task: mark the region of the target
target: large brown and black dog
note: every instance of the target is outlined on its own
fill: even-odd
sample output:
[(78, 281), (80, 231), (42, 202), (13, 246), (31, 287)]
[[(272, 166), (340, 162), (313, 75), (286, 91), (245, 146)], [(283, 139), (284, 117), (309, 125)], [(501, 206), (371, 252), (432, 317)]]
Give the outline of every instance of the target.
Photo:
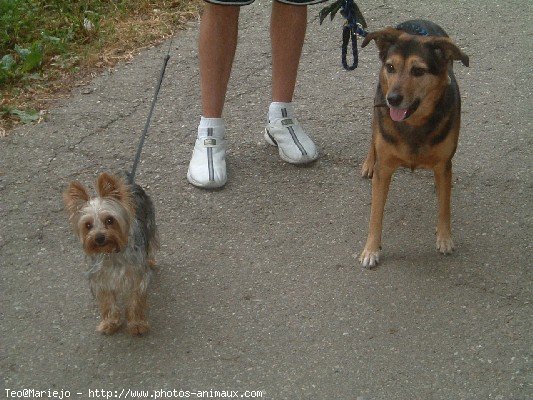
[(460, 126), (460, 112), (461, 106), (459, 90), (452, 69), (453, 60), (460, 60), (465, 66), (469, 66), (469, 58), (449, 38), (444, 30), (432, 22), (423, 20), (412, 20), (390, 28), (368, 34), (362, 44), (362, 48), (375, 39), (382, 64), (375, 100), (372, 141), (366, 160), (362, 168), (362, 176), (372, 178), (372, 200), (369, 233), (365, 247), (359, 260), (366, 269), (377, 265), (380, 251), (383, 213), (392, 174), (399, 167), (433, 169), (438, 199), (439, 211), (437, 229), (437, 250), (444, 254), (451, 253), (453, 249), (450, 219), (450, 204), (452, 177), (452, 158), (456, 150)]

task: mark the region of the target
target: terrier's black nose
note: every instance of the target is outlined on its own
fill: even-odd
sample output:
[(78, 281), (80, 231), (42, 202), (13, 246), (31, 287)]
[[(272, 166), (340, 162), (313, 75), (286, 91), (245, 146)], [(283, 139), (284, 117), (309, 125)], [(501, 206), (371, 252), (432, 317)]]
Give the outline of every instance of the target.
[(100, 246), (104, 244), (105, 244), (106, 239), (105, 235), (101, 234), (100, 234), (96, 236), (95, 239), (96, 244)]
[(400, 105), (401, 104), (403, 100), (403, 96), (397, 93), (392, 93), (387, 96), (387, 101), (390, 106), (396, 107)]

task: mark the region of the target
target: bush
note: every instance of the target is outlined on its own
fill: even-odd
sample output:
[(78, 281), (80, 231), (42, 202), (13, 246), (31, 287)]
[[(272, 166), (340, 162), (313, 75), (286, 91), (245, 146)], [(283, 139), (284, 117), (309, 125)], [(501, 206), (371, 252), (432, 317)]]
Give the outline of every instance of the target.
[(0, 0), (0, 84), (12, 83), (19, 80), (36, 76), (27, 74), (41, 71), (42, 67), (54, 57), (67, 58), (72, 47), (95, 40), (98, 36), (99, 23), (101, 15), (120, 12), (123, 8), (120, 2), (94, 0), (90, 1), (42, 0)]
[(45, 106), (34, 98), (37, 93), (54, 93), (73, 86), (69, 77), (76, 76), (79, 70), (82, 76), (92, 69), (112, 66), (122, 59), (128, 59), (139, 48), (157, 42), (183, 25), (185, 21), (197, 15), (200, 1), (196, 0), (0, 0), (0, 90), (2, 94), (0, 101), (0, 133), (17, 123), (35, 120), (35, 110)]

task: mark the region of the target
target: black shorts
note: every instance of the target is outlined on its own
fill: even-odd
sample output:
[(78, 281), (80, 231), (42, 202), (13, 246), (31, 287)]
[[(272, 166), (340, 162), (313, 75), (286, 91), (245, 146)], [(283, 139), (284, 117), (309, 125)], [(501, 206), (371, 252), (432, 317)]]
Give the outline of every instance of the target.
[[(204, 0), (213, 4), (226, 5), (230, 5), (241, 6), (248, 5), (254, 2), (254, 0)], [(310, 5), (314, 4), (321, 3), (328, 0), (271, 0), (274, 1), (278, 1), (282, 3), (293, 5)]]

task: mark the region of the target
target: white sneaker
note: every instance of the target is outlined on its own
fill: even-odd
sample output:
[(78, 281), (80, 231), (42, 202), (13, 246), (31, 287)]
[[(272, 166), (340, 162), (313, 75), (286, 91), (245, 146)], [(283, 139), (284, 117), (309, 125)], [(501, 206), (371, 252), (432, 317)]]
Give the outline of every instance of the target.
[(187, 174), (187, 178), (190, 183), (198, 187), (207, 188), (218, 188), (224, 186), (227, 180), (225, 155), (226, 153), (226, 143), (225, 139), (211, 136), (203, 136), (196, 139), (192, 156), (190, 162)]
[(294, 164), (302, 164), (312, 162), (318, 158), (318, 151), (313, 141), (305, 132), (302, 127), (295, 118), (282, 117), (270, 120), (265, 129), (264, 137), (267, 142), (272, 145), (278, 147), (279, 155), (286, 162)]

